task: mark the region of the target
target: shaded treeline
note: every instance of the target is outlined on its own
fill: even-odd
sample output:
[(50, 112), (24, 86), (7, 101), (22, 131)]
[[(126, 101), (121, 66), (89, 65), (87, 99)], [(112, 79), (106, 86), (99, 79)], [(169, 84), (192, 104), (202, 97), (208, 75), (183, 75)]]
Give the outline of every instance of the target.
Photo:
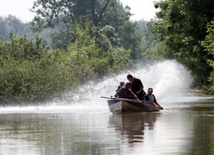
[(164, 1), (156, 2), (155, 7), (159, 9), (157, 13), (158, 20), (155, 25), (156, 32), (158, 33), (160, 40), (165, 42), (167, 46), (171, 49), (171, 55), (186, 66), (191, 70), (195, 80), (194, 86), (209, 91), (214, 92), (214, 57), (214, 40), (213, 36), (214, 30), (214, 24), (213, 20), (214, 18), (214, 10), (213, 12), (214, 4), (214, 0), (188, 0), (184, 1), (176, 0), (168, 0)]

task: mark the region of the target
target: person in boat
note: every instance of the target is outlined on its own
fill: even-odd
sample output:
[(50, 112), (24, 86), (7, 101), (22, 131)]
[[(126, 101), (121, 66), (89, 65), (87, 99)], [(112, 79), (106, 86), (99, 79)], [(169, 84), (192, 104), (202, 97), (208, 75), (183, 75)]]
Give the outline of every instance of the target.
[(117, 92), (121, 87), (122, 89), (122, 86), (126, 83), (124, 82), (120, 82), (120, 83), (116, 91)]
[(162, 109), (164, 108), (160, 106), (156, 99), (155, 95), (153, 93), (153, 89), (152, 88), (148, 88), (148, 93), (144, 96), (144, 100), (148, 102), (148, 103), (153, 105), (161, 109)]
[(136, 96), (138, 95), (136, 95), (132, 92), (131, 87), (132, 83), (130, 82), (126, 82), (116, 93), (114, 96), (115, 97), (120, 98), (135, 99), (139, 101), (138, 97)]
[(129, 75), (128, 73), (127, 78), (132, 84), (131, 89), (132, 90), (134, 94), (136, 94), (140, 101), (141, 99), (143, 102), (144, 98), (144, 95), (147, 93), (145, 93), (143, 84), (140, 79), (136, 78), (130, 74)]

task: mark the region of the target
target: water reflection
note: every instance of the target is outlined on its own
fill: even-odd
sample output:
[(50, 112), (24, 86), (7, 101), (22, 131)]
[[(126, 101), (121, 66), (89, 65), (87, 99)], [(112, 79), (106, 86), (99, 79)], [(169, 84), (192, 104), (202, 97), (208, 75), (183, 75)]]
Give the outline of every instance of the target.
[[(114, 133), (109, 133), (108, 122), (108, 115), (102, 114), (87, 114), (83, 115), (79, 114), (76, 115), (72, 114), (8, 114), (6, 115), (0, 115), (0, 133), (1, 137), (0, 142), (0, 154), (32, 155), (43, 154), (51, 155), (56, 154), (87, 155), (91, 154), (95, 155), (106, 154), (116, 154), (119, 148), (116, 142), (116, 136), (114, 136)], [(107, 147), (109, 149), (104, 149)]]
[(115, 128), (115, 130), (120, 132), (121, 134), (121, 138), (122, 142), (128, 142), (129, 144), (129, 146), (133, 146), (135, 142), (136, 143), (143, 142), (144, 138), (144, 134), (145, 130), (153, 130), (155, 126), (155, 123), (157, 119), (157, 117), (160, 117), (161, 113), (127, 113), (123, 114), (114, 114), (109, 117), (109, 123), (111, 127)]
[(0, 114), (0, 154), (33, 155), (43, 154), (47, 155), (60, 154), (65, 155), (69, 154), (74, 155), (98, 155), (107, 154), (116, 155), (120, 154), (125, 155), (134, 155), (138, 154), (155, 155), (190, 155), (201, 154), (210, 155), (214, 154), (214, 108), (214, 102), (204, 103), (194, 102), (196, 103), (182, 103), (176, 108), (167, 107), (160, 113), (128, 113), (124, 114), (98, 113), (67, 113), (67, 111), (58, 113), (55, 110), (55, 113), (43, 113), (45, 112), (28, 114), (22, 113), (8, 113)]
[(194, 126), (194, 134), (192, 142), (191, 150), (188, 152), (191, 152), (192, 155), (199, 154), (213, 155), (214, 153), (214, 124), (214, 100), (211, 104), (210, 102), (208, 103), (198, 104), (198, 103), (191, 107), (194, 111), (194, 115), (195, 113), (193, 128)]

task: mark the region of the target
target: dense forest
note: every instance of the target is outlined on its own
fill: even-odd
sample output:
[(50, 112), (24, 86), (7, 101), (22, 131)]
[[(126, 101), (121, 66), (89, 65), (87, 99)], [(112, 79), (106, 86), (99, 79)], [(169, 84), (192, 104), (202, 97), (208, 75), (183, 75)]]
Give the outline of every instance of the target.
[(32, 7), (32, 11), (36, 13), (34, 20), (28, 23), (24, 23), (14, 16), (0, 17), (0, 81), (0, 100), (1, 104), (14, 103), (29, 103), (45, 101), (57, 96), (64, 91), (74, 89), (92, 79), (100, 79), (107, 75), (119, 73), (122, 69), (133, 68), (140, 61), (144, 60), (157, 61), (165, 59), (175, 59), (187, 67), (191, 71), (194, 78), (193, 88), (205, 90), (210, 93), (214, 93), (214, 45), (213, 43), (214, 23), (213, 19), (214, 15), (213, 9), (214, 5), (214, 1), (178, 1), (170, 0), (157, 2), (153, 5), (159, 10), (157, 13), (157, 19), (149, 21), (142, 20), (133, 22), (129, 19), (131, 15), (129, 6), (124, 6), (117, 0), (66, 0), (62, 1), (44, 0), (37, 0)]

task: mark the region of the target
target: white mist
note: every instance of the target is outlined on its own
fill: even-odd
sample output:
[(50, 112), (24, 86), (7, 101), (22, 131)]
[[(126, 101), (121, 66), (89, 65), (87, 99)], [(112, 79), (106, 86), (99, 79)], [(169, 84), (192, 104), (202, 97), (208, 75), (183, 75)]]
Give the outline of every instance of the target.
[(69, 103), (74, 102), (83, 103), (81, 102), (88, 103), (93, 103), (100, 99), (101, 96), (113, 96), (118, 85), (120, 81), (128, 82), (126, 77), (128, 73), (132, 74), (135, 77), (141, 79), (144, 86), (145, 92), (150, 87), (152, 87), (156, 96), (159, 100), (164, 99), (164, 100), (169, 97), (181, 95), (188, 90), (191, 84), (192, 80), (190, 73), (184, 66), (180, 64), (175, 61), (168, 60), (166, 61), (160, 62), (145, 66), (139, 66), (139, 68), (135, 70), (129, 70), (122, 73), (118, 75), (113, 76), (104, 78), (104, 80), (99, 82), (95, 81), (91, 81), (86, 85), (75, 91), (68, 92), (64, 94), (64, 103), (69, 102)]

